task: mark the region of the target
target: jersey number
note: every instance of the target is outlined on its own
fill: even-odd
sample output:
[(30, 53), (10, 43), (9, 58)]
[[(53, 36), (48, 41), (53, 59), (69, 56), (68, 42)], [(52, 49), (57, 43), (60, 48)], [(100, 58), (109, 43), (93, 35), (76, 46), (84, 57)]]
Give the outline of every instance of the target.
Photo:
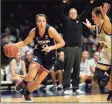
[(45, 47), (49, 47), (48, 46), (47, 44), (43, 44), (42, 46), (43, 50)]

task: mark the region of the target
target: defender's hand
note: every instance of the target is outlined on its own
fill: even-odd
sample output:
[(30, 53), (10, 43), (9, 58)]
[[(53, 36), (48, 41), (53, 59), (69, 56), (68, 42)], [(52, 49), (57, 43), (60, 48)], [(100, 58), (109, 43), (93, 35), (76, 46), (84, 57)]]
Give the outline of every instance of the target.
[(106, 15), (110, 8), (110, 4), (106, 3), (104, 3), (103, 9), (100, 5), (102, 15)]
[(87, 21), (82, 23), (88, 27), (88, 28), (91, 27), (91, 24), (89, 20), (87, 19), (85, 20)]

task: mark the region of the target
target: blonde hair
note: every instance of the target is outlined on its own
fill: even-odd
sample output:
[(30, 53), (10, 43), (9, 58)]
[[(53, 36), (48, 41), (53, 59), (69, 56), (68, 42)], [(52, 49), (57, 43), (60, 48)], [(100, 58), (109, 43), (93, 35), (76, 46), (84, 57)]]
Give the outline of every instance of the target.
[(103, 16), (101, 12), (101, 8), (100, 7), (96, 7), (91, 11), (94, 12), (95, 15), (97, 16), (101, 15), (102, 19), (103, 17)]

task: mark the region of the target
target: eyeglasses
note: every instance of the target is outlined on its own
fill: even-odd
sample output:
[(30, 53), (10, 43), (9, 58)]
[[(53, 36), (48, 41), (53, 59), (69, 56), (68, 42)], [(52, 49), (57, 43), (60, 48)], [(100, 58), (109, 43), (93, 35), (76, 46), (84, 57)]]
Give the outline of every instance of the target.
[(75, 12), (71, 12), (68, 14), (78, 14)]

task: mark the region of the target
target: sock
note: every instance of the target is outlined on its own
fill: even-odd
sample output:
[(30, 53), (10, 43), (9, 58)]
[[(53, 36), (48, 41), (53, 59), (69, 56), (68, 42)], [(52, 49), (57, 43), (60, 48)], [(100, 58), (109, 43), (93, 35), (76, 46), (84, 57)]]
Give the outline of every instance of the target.
[(29, 90), (25, 89), (24, 90), (24, 96), (26, 96), (30, 95), (30, 94)]
[(28, 82), (29, 81), (25, 81), (23, 78), (23, 82), (25, 83), (26, 86)]

